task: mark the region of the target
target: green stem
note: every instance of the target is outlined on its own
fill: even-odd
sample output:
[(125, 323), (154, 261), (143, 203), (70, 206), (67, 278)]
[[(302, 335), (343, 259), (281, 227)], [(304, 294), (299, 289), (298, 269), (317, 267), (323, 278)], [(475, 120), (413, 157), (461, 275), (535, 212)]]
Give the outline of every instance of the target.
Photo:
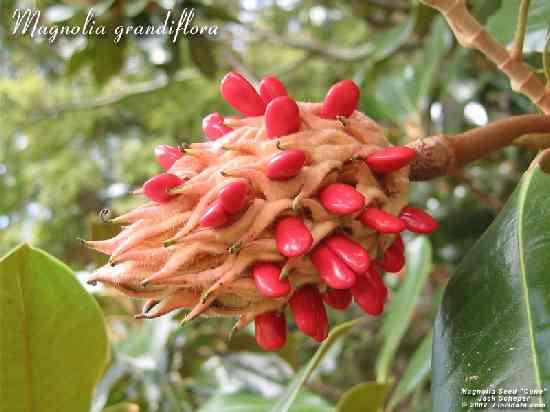
[(550, 30), (547, 35), (547, 37), (543, 52), (543, 66), (544, 72), (546, 79), (547, 84), (545, 85), (550, 88)]
[(517, 22), (515, 36), (512, 50), (511, 54), (512, 58), (516, 59), (521, 60), (523, 56), (523, 50), (525, 37), (530, 0), (522, 0), (520, 4)]

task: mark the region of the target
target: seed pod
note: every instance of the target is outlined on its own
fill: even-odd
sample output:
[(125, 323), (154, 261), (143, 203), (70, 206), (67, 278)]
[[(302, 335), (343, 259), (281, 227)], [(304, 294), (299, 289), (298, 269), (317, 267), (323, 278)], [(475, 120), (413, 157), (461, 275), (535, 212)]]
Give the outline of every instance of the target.
[(383, 210), (372, 207), (368, 207), (360, 214), (360, 219), (363, 224), (381, 233), (399, 233), (405, 229), (405, 223), (397, 217)]
[(405, 264), (405, 259), (404, 252), (399, 245), (398, 241), (394, 241), (386, 250), (382, 260), (379, 260), (377, 263), (381, 268), (387, 272), (395, 273), (400, 272), (403, 268)]
[(179, 148), (168, 145), (159, 145), (155, 147), (154, 152), (156, 158), (161, 167), (166, 170), (170, 169), (175, 161), (181, 158), (183, 154)]
[(346, 215), (354, 213), (363, 208), (365, 204), (365, 200), (363, 195), (350, 185), (341, 183), (333, 183), (323, 189), (320, 195), (321, 202), (325, 209), (332, 213), (339, 215)]
[(406, 229), (416, 233), (430, 233), (436, 230), (438, 226), (438, 222), (428, 213), (418, 208), (408, 207), (403, 209), (400, 215), (401, 220), (405, 223)]
[(329, 249), (345, 262), (355, 273), (363, 273), (367, 271), (370, 265), (370, 258), (366, 249), (361, 246), (360, 244), (349, 238), (343, 235), (336, 234), (329, 237), (324, 242), (329, 248)]
[(326, 291), (328, 292), (323, 293), (322, 296), (324, 302), (333, 308), (339, 310), (346, 310), (349, 306), (351, 302), (352, 298), (352, 294), (350, 289), (345, 289), (341, 290), (335, 289), (330, 289)]
[(348, 117), (354, 112), (357, 107), (360, 95), (360, 89), (352, 80), (344, 80), (332, 85), (324, 99), (321, 111), (320, 116), (326, 118), (334, 119), (338, 116)]
[(222, 116), (218, 113), (214, 112), (203, 118), (202, 123), (202, 130), (206, 137), (210, 140), (216, 140), (221, 137), (230, 132), (234, 130), (224, 125), (224, 120)]
[(199, 222), (199, 226), (207, 228), (217, 228), (228, 224), (229, 218), (220, 201), (218, 200), (206, 209)]
[(236, 181), (227, 184), (221, 188), (218, 194), (218, 198), (221, 205), (225, 211), (229, 214), (234, 214), (240, 212), (246, 206), (247, 202), (247, 196), (249, 189), (249, 185), (244, 181)]
[(310, 232), (301, 219), (290, 216), (279, 219), (276, 225), (275, 233), (276, 245), (279, 252), (286, 257), (295, 257), (304, 255), (310, 248), (313, 243), (313, 238)]
[(284, 313), (271, 312), (267, 312), (256, 316), (254, 324), (255, 326), (255, 335), (258, 345), (263, 349), (269, 351), (275, 351), (281, 348), (285, 344), (287, 332), (286, 319)]
[(264, 102), (253, 87), (244, 77), (237, 73), (233, 72), (230, 72), (221, 80), (220, 91), (225, 100), (235, 109), (242, 114), (246, 116), (259, 116), (264, 114), (266, 107)]
[(408, 147), (398, 146), (384, 148), (366, 157), (365, 161), (371, 170), (376, 173), (383, 174), (395, 171), (405, 166), (417, 157), (417, 153), (415, 150)]
[(176, 175), (168, 173), (162, 173), (151, 178), (144, 183), (143, 188), (144, 194), (151, 200), (159, 203), (163, 203), (167, 202), (175, 196), (171, 194), (170, 195), (169, 190), (182, 184), (183, 181)]
[(310, 256), (312, 262), (319, 272), (322, 279), (333, 289), (349, 289), (355, 283), (356, 277), (355, 273), (334, 253), (326, 246), (322, 244), (313, 251)]
[(300, 116), (299, 107), (293, 99), (287, 96), (280, 96), (272, 100), (267, 106), (265, 113), (265, 124), (268, 137), (272, 139), (294, 133), (298, 131), (300, 127)]
[(266, 105), (272, 100), (280, 96), (286, 96), (288, 95), (287, 91), (285, 87), (275, 75), (271, 75), (263, 78), (260, 84), (259, 89), (259, 93), (263, 100)]
[(356, 303), (368, 314), (374, 316), (378, 316), (383, 312), (384, 306), (384, 301), (380, 299), (379, 295), (369, 281), (365, 276), (358, 276), (356, 284), (350, 289)]
[(256, 287), (263, 296), (270, 298), (277, 298), (285, 296), (289, 294), (291, 290), (291, 287), (288, 279), (280, 280), (280, 275), (281, 271), (280, 267), (272, 263), (266, 262), (262, 262), (254, 264), (252, 271), (252, 275), (254, 279)]
[(303, 167), (305, 163), (305, 151), (298, 149), (288, 149), (277, 154), (270, 159), (267, 164), (267, 169), (266, 173), (268, 178), (272, 180), (287, 180), (297, 175)]
[(329, 325), (326, 310), (319, 292), (316, 286), (310, 285), (306, 285), (296, 291), (289, 301), (294, 320), (298, 328), (305, 334), (320, 342), (324, 340), (328, 335)]

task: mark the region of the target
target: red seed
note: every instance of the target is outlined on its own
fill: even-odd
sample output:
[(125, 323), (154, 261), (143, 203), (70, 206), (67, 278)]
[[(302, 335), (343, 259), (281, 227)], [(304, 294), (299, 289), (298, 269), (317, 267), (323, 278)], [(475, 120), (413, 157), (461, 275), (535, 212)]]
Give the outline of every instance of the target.
[(405, 223), (407, 229), (413, 232), (418, 233), (430, 233), (434, 231), (438, 228), (438, 223), (431, 215), (424, 211), (420, 209), (411, 207), (407, 207), (403, 209), (400, 215), (401, 220)]
[(301, 219), (294, 217), (285, 217), (278, 220), (275, 231), (276, 244), (277, 248), (281, 254), (287, 257), (295, 257), (304, 255), (310, 248), (313, 242), (313, 238), (310, 232)]
[(146, 196), (151, 200), (156, 202), (163, 203), (167, 202), (175, 196), (171, 194), (170, 195), (169, 190), (180, 185), (183, 181), (177, 176), (173, 174), (167, 173), (162, 173), (151, 178), (144, 183), (143, 187), (143, 191)]
[(275, 351), (281, 348), (285, 344), (287, 332), (285, 313), (269, 312), (268, 312), (255, 316), (255, 335), (258, 345), (265, 350), (270, 351)]
[(343, 116), (348, 117), (354, 112), (357, 107), (360, 95), (360, 89), (352, 80), (343, 80), (333, 85), (329, 90), (324, 100), (320, 115), (325, 118), (335, 119), (338, 116)]
[(343, 310), (347, 309), (351, 302), (352, 298), (352, 294), (350, 289), (339, 290), (337, 289), (330, 289), (326, 291), (328, 292), (323, 293), (322, 296), (324, 302), (333, 308), (339, 310)]
[(271, 139), (297, 132), (300, 127), (300, 114), (299, 107), (293, 99), (287, 96), (281, 96), (272, 100), (267, 106), (265, 113), (265, 122), (267, 134)]
[(332, 213), (339, 215), (345, 215), (355, 213), (364, 207), (365, 201), (364, 196), (350, 185), (341, 183), (333, 183), (323, 189), (320, 195), (320, 199), (325, 209)]
[(209, 206), (201, 218), (199, 224), (202, 227), (213, 228), (217, 228), (223, 226), (229, 222), (229, 218), (226, 212), (222, 206), (220, 200), (216, 200), (210, 207)]
[(215, 140), (234, 130), (224, 125), (224, 119), (219, 113), (215, 112), (208, 115), (202, 121), (202, 128), (203, 132), (209, 140)]
[(166, 170), (171, 168), (174, 162), (179, 159), (184, 155), (179, 148), (168, 145), (159, 145), (155, 147), (154, 152), (156, 158), (161, 167)]
[(384, 283), (382, 278), (378, 271), (372, 266), (365, 275), (367, 279), (373, 288), (379, 299), (385, 302), (387, 298), (388, 294), (388, 290)]
[(329, 328), (326, 310), (319, 292), (316, 286), (306, 285), (296, 291), (289, 301), (291, 310), (293, 314), (294, 320), (298, 328), (305, 334), (320, 342), (327, 337)]
[(366, 157), (365, 161), (371, 170), (377, 173), (383, 174), (395, 171), (405, 166), (417, 157), (417, 153), (415, 150), (408, 147), (400, 146), (396, 146), (394, 147), (388, 147), (374, 153)]
[(395, 239), (394, 242), (395, 248), (402, 253), (404, 253), (405, 247), (404, 248), (404, 243), (402, 238), (401, 235), (398, 234)]
[(351, 289), (351, 291), (356, 303), (368, 314), (374, 316), (378, 316), (383, 312), (384, 306), (384, 302), (366, 277), (362, 276), (359, 276), (355, 284)]
[(403, 221), (397, 217), (383, 210), (372, 207), (368, 207), (361, 213), (360, 219), (363, 224), (381, 233), (399, 233), (405, 229), (405, 225)]
[(252, 275), (257, 289), (264, 296), (270, 298), (276, 298), (285, 296), (289, 294), (291, 290), (291, 286), (287, 278), (282, 280), (280, 278), (281, 269), (276, 264), (265, 262), (254, 264), (252, 271)]
[(221, 188), (218, 194), (218, 198), (221, 205), (225, 211), (229, 214), (234, 214), (240, 212), (246, 206), (247, 202), (247, 196), (249, 189), (249, 185), (244, 181), (235, 181), (237, 182), (232, 182), (225, 185)]
[(349, 289), (355, 283), (356, 277), (355, 273), (334, 253), (326, 246), (322, 244), (313, 251), (310, 256), (312, 262), (319, 272), (322, 279), (333, 289)]
[(405, 257), (404, 252), (399, 245), (398, 241), (394, 241), (386, 250), (382, 259), (376, 263), (383, 269), (387, 272), (395, 273), (400, 272), (403, 268), (405, 264)]
[(220, 90), (221, 94), (224, 98), (232, 107), (245, 116), (259, 116), (264, 114), (266, 107), (264, 102), (253, 87), (244, 77), (237, 73), (233, 72), (229, 72), (221, 81)]
[(370, 265), (370, 258), (366, 249), (361, 246), (360, 244), (349, 238), (343, 235), (336, 234), (329, 237), (324, 242), (330, 249), (334, 253), (340, 258), (356, 273), (363, 273), (367, 271)]
[(287, 180), (297, 175), (303, 167), (306, 159), (304, 151), (299, 149), (289, 149), (281, 152), (270, 159), (267, 164), (267, 169), (266, 173), (268, 178), (272, 180)]
[(276, 76), (272, 75), (263, 78), (261, 82), (259, 87), (259, 91), (260, 95), (265, 103), (266, 104), (277, 97), (282, 96), (286, 96), (288, 95), (287, 91), (285, 87)]

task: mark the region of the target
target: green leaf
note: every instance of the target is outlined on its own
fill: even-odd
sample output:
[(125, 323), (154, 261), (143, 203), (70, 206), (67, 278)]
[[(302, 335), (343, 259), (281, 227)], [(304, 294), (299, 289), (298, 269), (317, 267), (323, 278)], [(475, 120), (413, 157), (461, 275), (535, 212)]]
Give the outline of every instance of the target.
[(357, 385), (344, 393), (338, 403), (336, 408), (337, 412), (377, 412), (383, 407), (386, 397), (392, 385), (387, 383), (366, 382)]
[(419, 237), (407, 244), (406, 255), (407, 267), (402, 283), (394, 297), (382, 322), (381, 329), (382, 345), (376, 361), (376, 376), (378, 382), (385, 382), (388, 377), (390, 367), (400, 342), (408, 328), (419, 296), (427, 281), (431, 270), (432, 258), (432, 252), (429, 240), (424, 237)]
[(271, 412), (284, 412), (289, 411), (292, 404), (301, 388), (305, 383), (311, 374), (317, 367), (330, 348), (342, 337), (349, 333), (353, 327), (363, 320), (361, 319), (356, 319), (341, 324), (333, 329), (325, 341), (321, 345), (314, 355), (310, 360), (307, 365), (302, 368), (291, 381), (284, 392), (280, 395), (270, 411)]
[(392, 409), (398, 404), (407, 396), (411, 394), (427, 377), (429, 374), (431, 365), (432, 347), (432, 341), (433, 335), (431, 331), (423, 340), (416, 350), (411, 358), (392, 395), (388, 404), (388, 411)]
[[(550, 2), (547, 0), (531, 0), (527, 22), (526, 35), (524, 46), (524, 51), (529, 52), (543, 52), (547, 29), (550, 22)], [(501, 7), (488, 21), (487, 30), (499, 41), (507, 45), (513, 41), (515, 32), (520, 0), (506, 0), (501, 2)]]
[[(545, 151), (534, 161), (498, 217), (462, 261), (448, 285), (435, 322), (432, 367), (433, 372), (432, 395), (434, 410), (443, 412), (461, 410), (461, 388), (477, 389), (490, 387), (540, 389), (550, 387), (550, 279), (547, 272), (550, 265), (550, 176), (540, 169), (544, 159), (550, 159), (550, 151)], [(543, 399), (548, 405), (550, 398), (546, 390)], [(538, 402), (538, 397), (533, 395), (530, 402)]]
[(67, 266), (39, 249), (23, 244), (10, 252), (0, 260), (0, 323), (2, 332), (0, 336), (0, 394), (3, 410), (12, 412), (27, 411), (62, 412), (87, 411), (90, 406), (92, 392), (107, 364), (109, 356), (106, 328), (98, 304), (83, 288)]
[(438, 76), (436, 75), (445, 54), (452, 44), (451, 34), (443, 18), (439, 16), (434, 21), (430, 35), (426, 38), (426, 45), (420, 54), (418, 60), (385, 72), (376, 81), (376, 87), (374, 91), (374, 97), (378, 103), (386, 108), (383, 112), (392, 115), (394, 121), (403, 121), (411, 117), (420, 115), (426, 109), (429, 95)]
[(217, 71), (217, 65), (213, 51), (214, 47), (213, 42), (204, 36), (196, 36), (189, 39), (189, 45), (191, 57), (192, 60), (202, 74), (208, 78), (214, 78)]
[(138, 405), (133, 403), (125, 402), (123, 402), (118, 404), (110, 406), (104, 409), (103, 408), (103, 412), (139, 412), (140, 409)]
[[(260, 395), (243, 393), (228, 395), (219, 395), (211, 397), (197, 412), (266, 412), (272, 403), (272, 401)], [(325, 401), (318, 397), (308, 393), (300, 392), (297, 397), (295, 402), (289, 410), (291, 412), (332, 412), (333, 408), (328, 405)]]

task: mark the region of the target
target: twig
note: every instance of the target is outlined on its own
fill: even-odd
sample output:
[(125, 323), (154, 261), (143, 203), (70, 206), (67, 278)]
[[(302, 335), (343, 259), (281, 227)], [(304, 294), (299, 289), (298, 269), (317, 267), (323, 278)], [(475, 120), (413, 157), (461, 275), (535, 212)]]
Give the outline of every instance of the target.
[(295, 48), (304, 50), (312, 54), (322, 56), (334, 60), (350, 62), (359, 61), (368, 57), (372, 52), (372, 45), (368, 44), (350, 49), (335, 46), (310, 40), (291, 37), (282, 36), (276, 33), (266, 30), (254, 27), (246, 27), (260, 37), (276, 43)]
[(514, 40), (511, 53), (511, 58), (518, 60), (523, 60), (523, 51), (526, 29), (530, 0), (521, 0), (521, 2), (518, 15)]
[(124, 91), (106, 96), (101, 96), (91, 100), (71, 102), (47, 109), (43, 111), (29, 114), (25, 125), (27, 125), (52, 117), (67, 113), (96, 109), (120, 103), (127, 99), (136, 97), (145, 94), (156, 92), (180, 82), (186, 81), (196, 77), (195, 73), (189, 72), (184, 72), (170, 79), (166, 78), (136, 84)]
[(543, 83), (533, 71), (524, 63), (513, 58), (503, 45), (496, 41), (475, 18), (471, 15), (466, 6), (466, 0), (420, 0), (426, 5), (437, 9), (446, 19), (460, 44), (464, 47), (479, 50), (503, 72), (509, 77), (512, 89), (527, 96), (546, 114), (550, 114), (550, 90), (545, 88)]
[(523, 135), (534, 133), (550, 133), (550, 116), (536, 115), (522, 115), (508, 118), (491, 123), (485, 126), (474, 129), (455, 135), (438, 135), (416, 140), (407, 145), (414, 148), (418, 154), (416, 159), (411, 165), (410, 179), (416, 181), (429, 180), (434, 178), (451, 174), (457, 169), (494, 151), (512, 144), (514, 140)]
[(473, 196), (480, 202), (496, 212), (498, 212), (502, 209), (503, 205), (499, 199), (484, 192), (479, 189), (472, 180), (461, 171), (457, 171), (456, 173), (452, 174), (452, 177), (456, 178), (459, 182), (469, 187), (470, 190)]

